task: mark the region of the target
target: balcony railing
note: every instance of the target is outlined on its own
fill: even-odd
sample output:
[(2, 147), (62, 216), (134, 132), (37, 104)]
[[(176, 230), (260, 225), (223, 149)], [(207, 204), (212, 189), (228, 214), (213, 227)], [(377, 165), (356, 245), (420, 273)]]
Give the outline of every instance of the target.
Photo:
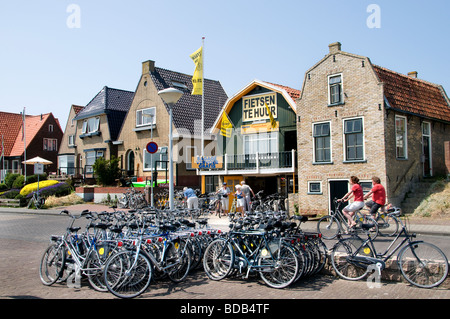
[(272, 153), (261, 153), (249, 154), (229, 155), (217, 156), (217, 163), (223, 163), (222, 165), (218, 165), (214, 168), (203, 169), (199, 170), (199, 175), (245, 174), (249, 174), (253, 173), (258, 174), (281, 173), (295, 173), (296, 155), (295, 149), (291, 151)]

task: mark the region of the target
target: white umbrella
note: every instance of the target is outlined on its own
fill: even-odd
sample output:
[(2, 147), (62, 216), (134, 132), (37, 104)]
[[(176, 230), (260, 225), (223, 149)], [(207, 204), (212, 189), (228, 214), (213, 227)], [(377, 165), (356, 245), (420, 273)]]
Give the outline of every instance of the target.
[(40, 164), (49, 165), (54, 163), (50, 161), (42, 158), (38, 156), (33, 158), (22, 162), (24, 164)]
[[(54, 163), (50, 161), (42, 158), (38, 156), (33, 158), (22, 162), (24, 164), (38, 164), (49, 165)], [(38, 177), (37, 192), (39, 195), (39, 178), (40, 174), (37, 174)]]

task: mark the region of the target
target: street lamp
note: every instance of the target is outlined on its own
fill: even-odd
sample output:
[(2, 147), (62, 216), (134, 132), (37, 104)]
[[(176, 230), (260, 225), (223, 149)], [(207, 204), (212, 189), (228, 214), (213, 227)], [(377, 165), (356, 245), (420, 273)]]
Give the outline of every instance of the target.
[(169, 107), (169, 152), (170, 150), (169, 159), (169, 193), (170, 209), (173, 210), (174, 208), (174, 185), (173, 164), (173, 144), (172, 139), (173, 135), (172, 130), (172, 111), (173, 107), (181, 97), (183, 94), (183, 92), (174, 88), (168, 88), (158, 92), (158, 94), (162, 99)]
[[(154, 187), (153, 182), (154, 184), (153, 175), (153, 153), (150, 153), (151, 172), (151, 192), (150, 203), (152, 208), (154, 208)], [(154, 142), (153, 141), (153, 127), (154, 123), (153, 121), (155, 114), (151, 113), (152, 114), (143, 114), (145, 113), (141, 114), (145, 117), (149, 117), (151, 120), (151, 136), (150, 141)]]

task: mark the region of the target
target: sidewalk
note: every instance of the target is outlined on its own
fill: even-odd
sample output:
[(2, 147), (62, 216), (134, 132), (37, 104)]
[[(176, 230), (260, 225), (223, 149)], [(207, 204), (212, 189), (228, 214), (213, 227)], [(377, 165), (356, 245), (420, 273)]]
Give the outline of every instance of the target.
[[(113, 210), (107, 206), (98, 204), (86, 203), (87, 204), (82, 204), (51, 209), (43, 209), (39, 210), (23, 208), (0, 207), (0, 213), (16, 213), (31, 214), (35, 215), (39, 214), (50, 215), (59, 215), (62, 209), (67, 209), (70, 213), (79, 214), (85, 209), (96, 212), (109, 211)], [(409, 231), (417, 234), (426, 235), (450, 236), (450, 220), (437, 220), (421, 218), (421, 219), (409, 218)], [(212, 227), (216, 227), (225, 231), (228, 230), (229, 221), (227, 217), (217, 218), (219, 217), (211, 215), (209, 218), (209, 223)], [(301, 228), (306, 231), (317, 231), (317, 223), (314, 219), (301, 225)]]

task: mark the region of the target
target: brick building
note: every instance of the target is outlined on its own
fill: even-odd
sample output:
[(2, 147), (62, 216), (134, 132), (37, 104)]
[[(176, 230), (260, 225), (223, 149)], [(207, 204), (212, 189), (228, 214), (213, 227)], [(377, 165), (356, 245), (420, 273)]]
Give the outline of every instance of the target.
[[(39, 115), (25, 115), (25, 135), (23, 131), (23, 119), (22, 114), (11, 113), (7, 112), (0, 112), (0, 140), (3, 135), (3, 157), (0, 164), (1, 176), (2, 180), (7, 172), (25, 174), (25, 168), (23, 163), (25, 156), (25, 142), (26, 144), (26, 158), (29, 159), (38, 156), (53, 162), (53, 164), (45, 166), (45, 172), (50, 174), (57, 171), (57, 156), (63, 133), (58, 119), (54, 117), (52, 113), (48, 113)], [(34, 174), (33, 165), (27, 165), (26, 175), (30, 175)]]
[[(152, 168), (158, 173), (158, 181), (168, 181), (169, 134), (169, 109), (158, 94), (161, 90), (172, 87), (182, 91), (183, 95), (173, 108), (173, 123), (174, 169), (175, 185), (182, 186), (200, 187), (200, 179), (192, 165), (192, 158), (201, 154), (201, 131), (206, 132), (212, 125), (223, 105), (227, 101), (227, 96), (219, 81), (205, 79), (204, 86), (205, 101), (204, 106), (205, 114), (203, 129), (201, 125), (202, 95), (192, 95), (192, 76), (162, 68), (156, 67), (154, 61), (149, 60), (142, 63), (142, 74), (139, 80), (133, 100), (128, 111), (117, 139), (112, 142), (118, 149), (118, 156), (121, 160), (121, 167), (139, 177), (150, 180)], [(146, 149), (146, 145), (151, 141), (156, 142), (159, 148), (157, 152), (151, 155)], [(212, 141), (211, 135), (205, 134), (205, 146)]]
[(302, 213), (325, 213), (332, 208), (332, 199), (342, 197), (349, 189), (348, 183), (350, 176), (357, 175), (366, 191), (372, 187), (371, 176), (378, 176), (386, 188), (388, 201), (396, 205), (400, 205), (406, 194), (414, 185), (427, 177), (446, 174), (444, 147), (445, 142), (450, 140), (450, 103), (443, 87), (417, 78), (417, 71), (404, 75), (373, 64), (369, 58), (341, 51), (341, 44), (337, 42), (329, 45), (329, 53), (305, 73), (301, 97), (297, 100), (298, 166), (299, 192), (297, 202)]

